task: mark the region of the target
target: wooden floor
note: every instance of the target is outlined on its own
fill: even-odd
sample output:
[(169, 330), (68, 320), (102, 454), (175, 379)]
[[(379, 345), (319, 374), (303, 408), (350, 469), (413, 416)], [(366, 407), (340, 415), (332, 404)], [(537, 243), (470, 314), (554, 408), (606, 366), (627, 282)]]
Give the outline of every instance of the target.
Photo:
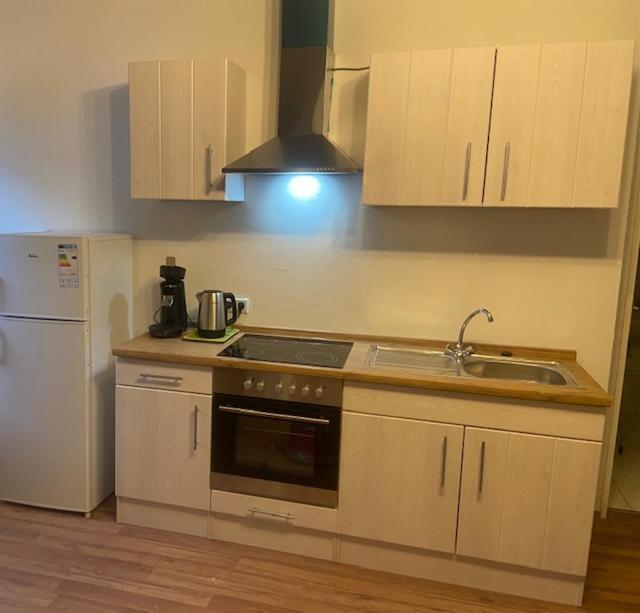
[[(37, 611), (44, 608), (81, 612), (106, 611), (200, 611), (270, 613), (290, 611), (329, 612), (369, 611), (382, 612), (494, 612), (577, 611), (572, 608), (376, 572), (310, 559), (153, 530), (115, 524), (113, 502), (109, 501), (89, 520), (73, 514), (46, 511), (0, 503), (0, 611)], [(640, 515), (614, 511), (608, 520), (596, 522), (584, 607), (586, 612), (640, 611)]]

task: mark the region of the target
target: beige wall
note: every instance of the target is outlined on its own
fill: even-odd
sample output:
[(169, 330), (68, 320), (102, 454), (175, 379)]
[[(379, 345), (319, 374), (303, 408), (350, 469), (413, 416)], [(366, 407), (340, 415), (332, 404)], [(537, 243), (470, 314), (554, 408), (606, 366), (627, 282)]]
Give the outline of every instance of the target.
[[(0, 76), (5, 84), (0, 90), (0, 205), (3, 211), (0, 230), (68, 226), (127, 231), (136, 234), (136, 328), (143, 331), (157, 305), (157, 270), (165, 255), (174, 255), (188, 268), (187, 287), (191, 298), (198, 289), (214, 287), (250, 296), (253, 310), (246, 323), (453, 339), (463, 315), (480, 304), (493, 309), (496, 323), (475, 322), (468, 337), (484, 341), (577, 348), (580, 360), (603, 385), (607, 383), (620, 275), (623, 220), (626, 212), (576, 211), (361, 208), (358, 182), (349, 178), (324, 179), (322, 195), (315, 203), (299, 204), (287, 196), (283, 179), (252, 178), (246, 204), (227, 204), (129, 201), (128, 194), (126, 64), (128, 60), (228, 54), (249, 72), (249, 145), (254, 145), (270, 128), (269, 116), (265, 117), (265, 87), (272, 85), (274, 54), (264, 54), (273, 44), (269, 5), (260, 1), (130, 0), (11, 0), (0, 3)], [(636, 38), (637, 0), (455, 0), (336, 0), (335, 46), (337, 65), (367, 64), (372, 50), (604, 39)], [(336, 74), (331, 136), (356, 156), (361, 158), (366, 104), (366, 74)]]

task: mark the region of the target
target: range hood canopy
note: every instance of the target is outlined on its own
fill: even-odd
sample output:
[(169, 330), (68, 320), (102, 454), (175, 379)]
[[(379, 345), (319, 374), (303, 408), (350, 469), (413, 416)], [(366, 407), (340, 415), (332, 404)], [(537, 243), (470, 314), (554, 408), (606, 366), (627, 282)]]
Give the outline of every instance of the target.
[(278, 135), (222, 169), (224, 173), (264, 173), (268, 174), (311, 173), (331, 173), (340, 174), (361, 172), (359, 165), (342, 151), (324, 135), (328, 129), (330, 89), (327, 74), (333, 66), (333, 53), (330, 47), (332, 15), (332, 2), (328, 0), (282, 0), (282, 45), (281, 52), (278, 121)]

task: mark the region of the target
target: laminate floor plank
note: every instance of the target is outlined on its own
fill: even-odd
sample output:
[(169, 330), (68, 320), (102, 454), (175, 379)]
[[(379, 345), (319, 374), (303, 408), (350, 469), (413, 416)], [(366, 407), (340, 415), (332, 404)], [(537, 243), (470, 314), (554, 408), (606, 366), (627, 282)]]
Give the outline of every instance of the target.
[[(213, 611), (220, 613), (351, 613), (365, 611), (373, 613), (539, 613), (576, 612), (577, 608), (454, 586), (229, 543), (220, 542), (144, 528), (116, 524), (113, 498), (107, 501), (89, 519), (73, 514), (0, 503), (0, 613), (49, 610), (84, 612), (150, 611), (187, 613)], [(615, 510), (606, 521), (596, 519), (583, 610), (587, 613), (640, 612), (640, 515)]]

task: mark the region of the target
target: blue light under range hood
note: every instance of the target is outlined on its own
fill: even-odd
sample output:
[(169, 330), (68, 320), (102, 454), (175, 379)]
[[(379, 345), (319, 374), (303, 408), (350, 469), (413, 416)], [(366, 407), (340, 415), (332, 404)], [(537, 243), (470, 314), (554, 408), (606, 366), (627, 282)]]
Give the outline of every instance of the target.
[(258, 174), (328, 174), (360, 173), (361, 167), (326, 137), (329, 112), (328, 104), (330, 99), (329, 72), (333, 66), (333, 54), (330, 45), (333, 5), (329, 0), (282, 0), (282, 42), (280, 72), (278, 135), (221, 169), (227, 176), (226, 183), (241, 186), (233, 175)]

